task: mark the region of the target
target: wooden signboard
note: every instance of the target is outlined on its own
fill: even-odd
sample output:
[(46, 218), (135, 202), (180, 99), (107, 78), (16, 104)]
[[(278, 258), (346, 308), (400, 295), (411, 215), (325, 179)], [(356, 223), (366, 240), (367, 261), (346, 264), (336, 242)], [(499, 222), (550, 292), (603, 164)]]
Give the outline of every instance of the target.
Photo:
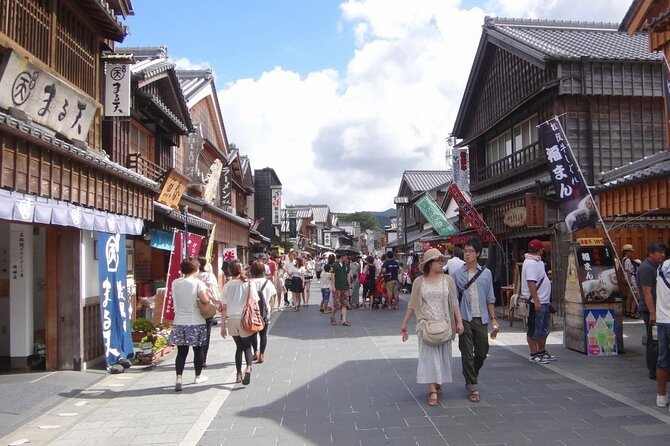
[(171, 169), (167, 175), (162, 185), (160, 194), (157, 201), (172, 208), (177, 208), (181, 198), (186, 189), (189, 179), (173, 169)]

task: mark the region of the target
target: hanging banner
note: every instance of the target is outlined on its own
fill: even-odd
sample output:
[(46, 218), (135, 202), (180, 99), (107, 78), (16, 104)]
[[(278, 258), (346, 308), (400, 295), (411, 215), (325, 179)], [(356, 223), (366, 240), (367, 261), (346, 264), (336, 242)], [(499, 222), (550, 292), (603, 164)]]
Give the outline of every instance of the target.
[(210, 231), (210, 235), (208, 239), (208, 243), (207, 245), (205, 258), (207, 264), (210, 264), (211, 262), (212, 257), (213, 253), (213, 249), (215, 241), (214, 237), (215, 237), (216, 224), (213, 224), (213, 225)]
[(573, 233), (580, 229), (594, 226), (597, 218), (597, 212), (595, 208), (595, 202), (581, 176), (578, 171), (578, 167), (568, 141), (559, 120), (556, 117), (538, 126), (541, 139), (546, 152), (548, 166), (555, 191), (558, 197), (560, 209), (565, 216), (566, 232)]
[(123, 63), (119, 64), (107, 63), (105, 77), (105, 92), (104, 113), (105, 117), (125, 117), (130, 116), (131, 102), (131, 80), (130, 65)]
[[(171, 254), (169, 264), (166, 285), (165, 297), (162, 314), (163, 321), (174, 321), (174, 304), (171, 285), (173, 281), (181, 276), (180, 265), (183, 259), (181, 255), (186, 232), (176, 230), (174, 238), (174, 249)], [(203, 237), (192, 233), (188, 233), (188, 238), (186, 252), (186, 257), (197, 257), (202, 243)]]
[(108, 365), (116, 364), (119, 359), (131, 358), (134, 354), (131, 333), (132, 329), (130, 323), (132, 307), (129, 301), (126, 283), (127, 277), (125, 235), (98, 232), (98, 262), (102, 326), (102, 331), (106, 360)]
[(415, 206), (417, 207), (439, 235), (444, 236), (458, 234), (459, 230), (451, 222), (439, 206), (427, 192), (419, 199), (415, 202)]
[(202, 181), (198, 169), (198, 161), (203, 148), (203, 140), (201, 124), (199, 123), (193, 123), (194, 131), (188, 134), (186, 138), (186, 142), (184, 166), (184, 174), (193, 182), (198, 183)]
[(484, 238), (495, 240), (495, 235), (488, 229), (480, 215), (467, 199), (461, 192), (456, 184), (454, 182), (449, 186), (448, 191), (458, 206), (461, 214), (468, 222), (472, 228)]
[(460, 190), (468, 193), (470, 192), (469, 183), (470, 174), (468, 152), (468, 148), (452, 148), (452, 155), (453, 182), (457, 185)]
[(224, 261), (230, 261), (236, 258), (236, 248), (224, 248), (223, 251), (223, 255)]
[(660, 53), (663, 54), (664, 61), (663, 70), (663, 83), (664, 87), (663, 90), (666, 103), (666, 110), (669, 114), (665, 115), (670, 117), (670, 69), (668, 65), (668, 61), (663, 51)]
[(281, 215), (282, 193), (282, 187), (272, 186), (271, 189), (271, 203), (272, 225), (277, 226), (281, 224)]

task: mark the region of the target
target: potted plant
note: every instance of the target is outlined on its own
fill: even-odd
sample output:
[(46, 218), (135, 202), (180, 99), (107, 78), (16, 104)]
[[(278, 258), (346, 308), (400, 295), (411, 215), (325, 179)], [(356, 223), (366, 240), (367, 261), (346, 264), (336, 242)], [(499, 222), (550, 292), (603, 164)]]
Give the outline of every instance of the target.
[(141, 342), (142, 338), (149, 334), (153, 332), (154, 328), (154, 324), (150, 320), (143, 318), (139, 318), (132, 320), (132, 338), (133, 342)]

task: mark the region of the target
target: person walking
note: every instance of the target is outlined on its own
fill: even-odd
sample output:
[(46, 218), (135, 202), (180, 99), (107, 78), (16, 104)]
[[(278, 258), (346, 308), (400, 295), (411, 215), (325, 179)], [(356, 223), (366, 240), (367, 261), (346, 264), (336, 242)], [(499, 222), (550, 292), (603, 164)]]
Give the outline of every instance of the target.
[(528, 297), (529, 301), (527, 340), (530, 352), (529, 361), (533, 363), (546, 364), (557, 359), (554, 355), (549, 354), (546, 350), (546, 339), (549, 334), (550, 321), (551, 283), (542, 260), (543, 244), (539, 239), (532, 239), (528, 245), (528, 249), (522, 266), (521, 281), (521, 295)]
[(628, 291), (624, 297), (624, 314), (629, 317), (638, 317), (639, 315), (637, 310), (639, 297), (639, 291), (637, 285), (637, 271), (640, 265), (640, 261), (634, 258), (634, 247), (630, 244), (625, 244), (622, 249), (623, 259), (622, 263), (623, 271), (626, 276)]
[(399, 263), (395, 260), (393, 251), (388, 251), (386, 255), (386, 260), (382, 263), (381, 272), (384, 276), (386, 293), (385, 298), (387, 310), (393, 309), (397, 309), (399, 299), (398, 278), (400, 267)]
[(322, 298), (319, 311), (323, 313), (330, 313), (329, 303), (331, 299), (331, 291), (333, 284), (332, 282), (331, 265), (326, 263), (323, 266), (321, 274), (320, 287)]
[[(670, 375), (670, 260), (665, 260), (659, 268), (656, 289), (657, 287), (656, 316), (658, 347), (658, 357), (656, 366), (657, 392), (656, 404), (660, 407), (668, 406), (667, 385), (668, 379)], [(670, 247), (670, 237), (668, 241)]]
[[(244, 330), (241, 325), (241, 318), (243, 309), (249, 297), (258, 302), (259, 298), (257, 293), (255, 293), (243, 272), (243, 266), (238, 260), (232, 260), (228, 267), (228, 272), (231, 277), (225, 284), (221, 295), (222, 307), (222, 318), (221, 335), (224, 339), (228, 334), (232, 336), (236, 346), (235, 357), (235, 364), (237, 373), (236, 382), (247, 386), (251, 381), (252, 364), (252, 347), (253, 333)], [(242, 356), (244, 356), (246, 367), (244, 374), (242, 374)]]
[(649, 244), (647, 248), (647, 258), (643, 261), (638, 270), (638, 288), (641, 293), (641, 297), (638, 302), (638, 308), (644, 322), (646, 334), (645, 354), (645, 358), (649, 379), (657, 379), (656, 368), (659, 353), (658, 340), (654, 340), (652, 333), (652, 327), (656, 324), (657, 272), (658, 268), (663, 262), (665, 258), (665, 247), (660, 241), (654, 241)]
[[(199, 273), (198, 277), (206, 286), (209, 298), (217, 308), (219, 312), (221, 308), (221, 304), (218, 299), (219, 293), (218, 281), (215, 275), (211, 271), (211, 264), (208, 264), (205, 257), (198, 257), (199, 265)], [(214, 317), (206, 318), (207, 339), (207, 343), (202, 346), (202, 354), (203, 360), (202, 367), (207, 368), (207, 358), (211, 335), (211, 329), (214, 322)]]
[(290, 279), (290, 284), (289, 291), (291, 292), (293, 311), (299, 311), (301, 297), (303, 290), (303, 273), (300, 269), (302, 265), (301, 259), (297, 258), (297, 254), (295, 250), (290, 250), (288, 257), (284, 262), (284, 269)]
[(176, 379), (175, 386), (175, 391), (182, 391), (182, 377), (189, 349), (192, 346), (194, 356), (195, 379), (193, 383), (198, 384), (207, 381), (207, 377), (201, 374), (203, 366), (203, 355), (202, 348), (208, 341), (206, 321), (200, 314), (197, 303), (197, 299), (206, 304), (210, 301), (206, 285), (198, 278), (200, 263), (196, 257), (188, 257), (181, 261), (180, 270), (183, 276), (173, 281), (172, 286), (172, 292), (175, 315), (173, 323), (173, 327), (168, 340), (169, 344), (177, 346), (177, 356), (175, 362)]
[(463, 250), (459, 247), (455, 247), (452, 252), (452, 256), (447, 262), (443, 269), (445, 273), (452, 275), (455, 271), (459, 269), (463, 266), (465, 262), (463, 259)]
[[(463, 323), (458, 305), (457, 290), (453, 279), (444, 275), (441, 270), (446, 258), (436, 248), (430, 248), (424, 255), (423, 260), (418, 266), (423, 273), (414, 284), (408, 307), (402, 321), (400, 329), (403, 342), (407, 341), (409, 336), (407, 328), (408, 321), (413, 314), (418, 322), (424, 319), (429, 320), (446, 321), (452, 328), (453, 333), (462, 334), (464, 329)], [(440, 345), (427, 345), (422, 339), (421, 335), (417, 335), (418, 347), (417, 384), (428, 384), (428, 390), (429, 394), (427, 402), (428, 406), (438, 406), (443, 384), (453, 382), (451, 366), (453, 337)]]
[(336, 325), (336, 312), (341, 309), (341, 318), (343, 327), (351, 325), (347, 318), (347, 311), (349, 307), (350, 283), (349, 268), (347, 262), (347, 255), (343, 254), (337, 254), (337, 260), (332, 264), (333, 286), (331, 290), (331, 294), (333, 299), (333, 309), (330, 319), (331, 325)]
[(363, 287), (362, 298), (362, 309), (365, 310), (365, 302), (369, 297), (370, 307), (371, 310), (374, 302), (375, 281), (376, 273), (376, 269), (374, 263), (374, 259), (370, 254), (365, 258), (362, 273), (366, 274), (365, 275), (365, 279), (362, 283)]
[(353, 310), (359, 308), (360, 294), (360, 284), (359, 279), (361, 268), (360, 260), (359, 256), (354, 256), (349, 265), (350, 273), (351, 292), (350, 301)]
[(265, 361), (265, 352), (267, 345), (267, 335), (271, 311), (269, 303), (275, 299), (277, 292), (275, 287), (270, 277), (265, 277), (264, 272), (264, 266), (262, 261), (256, 260), (250, 266), (250, 282), (252, 286), (252, 293), (256, 293), (257, 296), (260, 291), (263, 295), (263, 304), (265, 308), (264, 329), (257, 333), (254, 333), (251, 345), (253, 353), (252, 360), (262, 363)]
[(497, 332), (498, 325), (495, 314), (495, 295), (493, 289), (493, 278), (489, 269), (479, 265), (478, 261), (482, 251), (482, 243), (476, 239), (472, 239), (465, 243), (463, 251), (465, 260), (464, 265), (449, 276), (453, 278), (457, 287), (460, 298), (460, 309), (463, 320), (464, 329), (463, 334), (459, 336), (459, 347), (461, 354), (462, 369), (468, 392), (468, 401), (475, 403), (480, 402), (480, 395), (478, 387), (478, 376), (489, 351), (488, 332), (488, 324), (492, 322), (493, 330)]

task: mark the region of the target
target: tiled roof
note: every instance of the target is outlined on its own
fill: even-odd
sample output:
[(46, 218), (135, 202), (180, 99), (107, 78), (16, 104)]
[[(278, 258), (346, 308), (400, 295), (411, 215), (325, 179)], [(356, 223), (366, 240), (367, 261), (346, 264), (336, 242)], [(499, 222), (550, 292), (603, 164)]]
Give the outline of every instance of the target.
[(313, 205), (309, 204), (307, 205), (303, 205), (293, 206), (292, 209), (307, 209), (312, 212), (312, 216), (314, 223), (326, 223), (330, 210), (328, 205)]
[(603, 183), (595, 187), (596, 191), (602, 191), (622, 186), (628, 184), (638, 183), (661, 177), (670, 177), (670, 150), (663, 151), (604, 173), (602, 175)]
[(178, 79), (184, 95), (187, 101), (189, 101), (204, 88), (214, 81), (211, 68), (206, 70), (177, 70)]
[(586, 58), (600, 60), (659, 60), (663, 57), (659, 54), (650, 52), (647, 33), (638, 33), (631, 36), (624, 32), (618, 31), (618, 24), (610, 23), (582, 22), (576, 22), (557, 20), (542, 20), (494, 18), (486, 17), (484, 27), (491, 36), (500, 38), (504, 42), (513, 46), (540, 59), (557, 59), (561, 60)]
[(407, 184), (413, 194), (432, 190), (440, 186), (450, 183), (453, 179), (452, 173), (450, 171), (442, 170), (438, 171), (422, 170), (406, 170), (403, 174), (402, 182)]

